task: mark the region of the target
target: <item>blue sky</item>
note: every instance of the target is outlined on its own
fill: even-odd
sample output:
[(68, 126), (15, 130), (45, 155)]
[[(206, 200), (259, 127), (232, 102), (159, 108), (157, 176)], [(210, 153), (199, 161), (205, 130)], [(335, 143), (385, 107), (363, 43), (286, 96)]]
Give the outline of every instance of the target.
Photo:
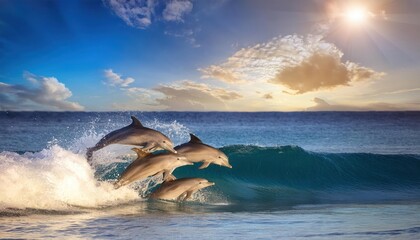
[(92, 111), (144, 110), (207, 111), (283, 111), (322, 110), (420, 110), (420, 67), (420, 2), (415, 0), (342, 1), (338, 0), (257, 1), (235, 0), (184, 0), (160, 1), (156, 0), (48, 1), (0, 0), (0, 110)]

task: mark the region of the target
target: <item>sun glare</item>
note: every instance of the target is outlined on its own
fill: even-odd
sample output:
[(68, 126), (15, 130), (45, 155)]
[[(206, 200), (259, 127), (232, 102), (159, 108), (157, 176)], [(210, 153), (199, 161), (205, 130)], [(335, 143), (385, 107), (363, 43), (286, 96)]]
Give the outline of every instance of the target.
[(348, 9), (345, 14), (345, 19), (346, 17), (347, 21), (353, 24), (360, 24), (366, 21), (369, 15), (368, 11), (365, 9), (361, 7), (354, 7)]

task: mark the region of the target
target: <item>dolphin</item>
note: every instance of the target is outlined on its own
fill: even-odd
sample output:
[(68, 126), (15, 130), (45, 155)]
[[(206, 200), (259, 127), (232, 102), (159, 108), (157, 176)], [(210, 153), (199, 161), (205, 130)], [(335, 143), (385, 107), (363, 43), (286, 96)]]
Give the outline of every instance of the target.
[(181, 145), (174, 147), (177, 153), (187, 158), (187, 160), (193, 163), (198, 162), (204, 162), (198, 169), (203, 169), (208, 167), (212, 163), (218, 165), (227, 167), (232, 169), (232, 167), (229, 163), (228, 158), (223, 152), (215, 148), (205, 144), (197, 137), (190, 133), (190, 141)]
[(183, 179), (178, 179), (171, 181), (167, 181), (161, 184), (161, 186), (151, 194), (150, 198), (154, 199), (171, 200), (182, 201), (186, 200), (192, 196), (195, 192), (201, 189), (214, 185), (214, 183), (202, 178), (181, 178)]
[(186, 160), (186, 158), (170, 152), (157, 154), (153, 154), (146, 152), (141, 149), (137, 148), (132, 148), (132, 150), (136, 152), (139, 157), (131, 163), (124, 171), (114, 186), (117, 188), (131, 183), (138, 180), (144, 179), (148, 177), (163, 173), (163, 177), (164, 181), (173, 180), (177, 179), (171, 173), (178, 167), (188, 165), (193, 165), (192, 163)]
[(93, 152), (101, 149), (109, 145), (114, 144), (122, 144), (129, 145), (142, 146), (145, 151), (153, 151), (158, 149), (162, 149), (167, 150), (171, 152), (176, 153), (173, 147), (174, 145), (172, 141), (168, 137), (161, 133), (155, 130), (148, 128), (144, 127), (139, 120), (135, 117), (131, 115), (132, 123), (127, 126), (117, 130), (111, 132), (105, 136), (93, 147), (87, 149), (86, 156), (89, 162), (92, 160)]

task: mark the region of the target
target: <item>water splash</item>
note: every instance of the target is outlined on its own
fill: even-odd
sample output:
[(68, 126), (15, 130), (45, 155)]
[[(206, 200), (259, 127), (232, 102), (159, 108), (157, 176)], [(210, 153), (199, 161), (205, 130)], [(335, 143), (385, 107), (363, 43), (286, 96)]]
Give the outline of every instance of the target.
[[(121, 165), (126, 166), (137, 156), (129, 149), (133, 146), (111, 145), (95, 153), (93, 168), (88, 164), (85, 157), (86, 149), (96, 144), (106, 134), (125, 125), (125, 123), (109, 121), (104, 124), (99, 124), (100, 119), (96, 118), (91, 121), (85, 129), (81, 130), (80, 136), (69, 142), (63, 142), (55, 138), (48, 142), (47, 148), (35, 153), (28, 152), (21, 155), (13, 152), (0, 152), (0, 208), (26, 208), (49, 209), (68, 209), (74, 206), (94, 208), (111, 205), (116, 205), (136, 200), (140, 200), (159, 184), (163, 181), (161, 176), (153, 177), (119, 189), (115, 190), (112, 183), (119, 175), (122, 170)], [(150, 122), (145, 122), (145, 126), (161, 131), (175, 142), (179, 143), (188, 138), (189, 129), (177, 121), (169, 122), (162, 122), (155, 119)], [(58, 145), (60, 144), (67, 145), (66, 149)]]
[(4, 152), (0, 153), (0, 208), (27, 208), (50, 209), (68, 209), (72, 206), (89, 207), (98, 207), (119, 204), (135, 200), (140, 200), (138, 193), (132, 189), (126, 187), (115, 190), (112, 184), (108, 182), (100, 182), (95, 179), (93, 170), (86, 161), (84, 157), (55, 145), (49, 148), (36, 153), (26, 153), (22, 155), (10, 152)]
[(156, 119), (154, 119), (154, 120), (150, 122), (146, 122), (145, 125), (150, 128), (157, 130), (163, 133), (167, 136), (173, 141), (175, 145), (178, 145), (186, 141), (189, 137), (190, 130), (187, 127), (180, 123), (175, 120), (171, 122), (163, 122)]

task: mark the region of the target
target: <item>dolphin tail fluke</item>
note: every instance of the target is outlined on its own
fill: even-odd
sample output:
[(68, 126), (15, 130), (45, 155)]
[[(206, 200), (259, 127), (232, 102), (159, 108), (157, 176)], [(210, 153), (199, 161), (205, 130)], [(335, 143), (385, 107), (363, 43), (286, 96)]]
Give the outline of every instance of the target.
[(210, 162), (204, 162), (199, 168), (199, 169), (203, 169), (208, 167), (210, 164)]
[(88, 162), (91, 163), (92, 161), (93, 156), (94, 148), (88, 148), (86, 153), (86, 157)]

